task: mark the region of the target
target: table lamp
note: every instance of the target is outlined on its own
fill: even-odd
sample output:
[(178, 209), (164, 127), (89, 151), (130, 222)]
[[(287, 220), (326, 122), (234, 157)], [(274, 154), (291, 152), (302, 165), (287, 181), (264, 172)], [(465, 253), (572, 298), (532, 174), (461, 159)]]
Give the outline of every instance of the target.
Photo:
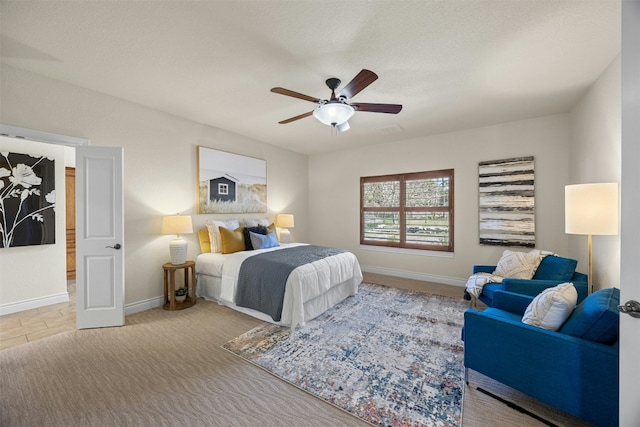
[(291, 234), (288, 228), (294, 228), (294, 214), (278, 214), (276, 218), (276, 226), (283, 229), (280, 232), (281, 239), (283, 243), (290, 243)]
[(180, 236), (183, 234), (193, 233), (191, 216), (172, 215), (174, 216), (165, 216), (163, 219), (162, 230), (162, 234), (176, 234), (177, 236), (170, 244), (170, 254), (172, 264), (177, 265), (186, 263), (188, 245), (187, 241)]

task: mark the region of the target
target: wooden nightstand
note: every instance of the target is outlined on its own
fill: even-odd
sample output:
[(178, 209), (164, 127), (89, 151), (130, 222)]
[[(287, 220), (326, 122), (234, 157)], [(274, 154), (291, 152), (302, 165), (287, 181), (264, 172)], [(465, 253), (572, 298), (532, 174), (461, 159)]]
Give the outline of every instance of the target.
[[(195, 265), (195, 261), (187, 261), (183, 264), (172, 264), (170, 262), (163, 264), (164, 276), (164, 303), (163, 308), (166, 310), (179, 310), (191, 307), (196, 303), (196, 286)], [(175, 272), (180, 269), (184, 270), (184, 285), (188, 290), (188, 295), (184, 302), (176, 302), (175, 297)]]

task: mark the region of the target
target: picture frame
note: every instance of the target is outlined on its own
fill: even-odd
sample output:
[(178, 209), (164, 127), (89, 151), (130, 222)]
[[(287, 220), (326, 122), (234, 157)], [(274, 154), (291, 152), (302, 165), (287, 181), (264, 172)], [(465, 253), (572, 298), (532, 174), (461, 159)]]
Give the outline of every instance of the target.
[(197, 173), (198, 193), (197, 209), (199, 214), (257, 213), (267, 213), (267, 187), (266, 160), (236, 154), (201, 146), (197, 146)]
[(479, 243), (483, 245), (504, 246), (514, 246), (530, 248), (535, 248), (535, 198), (534, 175), (534, 156), (479, 162)]
[(42, 156), (11, 152), (2, 152), (0, 158), (0, 248), (37, 245), (55, 244), (55, 207), (56, 203), (55, 180), (55, 160)]

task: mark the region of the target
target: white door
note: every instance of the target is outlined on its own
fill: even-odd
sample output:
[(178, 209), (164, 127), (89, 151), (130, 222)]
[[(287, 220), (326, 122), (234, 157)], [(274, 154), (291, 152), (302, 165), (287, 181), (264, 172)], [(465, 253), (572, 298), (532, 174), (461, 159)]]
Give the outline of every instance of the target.
[(124, 325), (124, 257), (123, 184), (123, 147), (97, 147), (85, 146), (76, 148), (76, 288), (77, 296), (76, 313), (78, 329), (102, 327), (120, 326)]
[[(638, 214), (640, 210), (640, 170), (638, 166), (640, 159), (640, 88), (640, 1), (622, 1), (622, 166), (621, 203), (621, 302), (640, 301), (640, 268), (638, 262), (640, 258), (640, 222)], [(620, 426), (640, 426), (640, 319), (623, 313), (620, 320)]]

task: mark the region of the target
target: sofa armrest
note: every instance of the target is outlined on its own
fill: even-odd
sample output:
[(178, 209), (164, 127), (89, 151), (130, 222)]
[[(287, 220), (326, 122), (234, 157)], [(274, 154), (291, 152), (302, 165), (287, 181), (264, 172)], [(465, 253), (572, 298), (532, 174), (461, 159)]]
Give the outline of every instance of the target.
[(618, 403), (618, 347), (597, 343), (524, 324), (520, 321), (470, 309), (464, 313), (464, 366), (469, 368), (549, 404), (597, 425), (617, 425)]
[(496, 267), (495, 265), (474, 265), (473, 268), (473, 274), (479, 273), (481, 272), (488, 273), (492, 273), (495, 271)]
[(522, 316), (533, 299), (532, 296), (499, 290), (494, 293), (492, 307), (513, 313)]

